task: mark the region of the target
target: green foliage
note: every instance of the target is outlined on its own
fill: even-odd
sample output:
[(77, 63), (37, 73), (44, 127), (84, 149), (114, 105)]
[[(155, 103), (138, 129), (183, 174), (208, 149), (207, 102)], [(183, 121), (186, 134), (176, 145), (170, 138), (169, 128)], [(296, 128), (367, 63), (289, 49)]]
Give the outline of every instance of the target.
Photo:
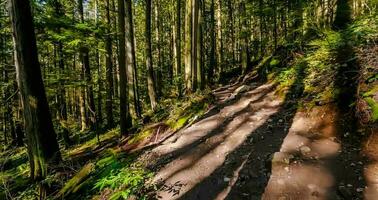
[(94, 189), (103, 190), (106, 188), (114, 191), (114, 193), (108, 198), (114, 200), (121, 199), (128, 199), (131, 195), (135, 195), (141, 192), (143, 188), (146, 181), (153, 176), (153, 173), (147, 171), (141, 168), (133, 167), (127, 167), (120, 170), (115, 170), (111, 171), (110, 175), (101, 179), (95, 184)]
[(279, 60), (275, 58), (273, 58), (270, 62), (270, 66), (273, 67), (278, 66), (280, 64), (280, 60)]
[(365, 99), (365, 100), (368, 104), (371, 110), (372, 114), (372, 121), (375, 122), (378, 120), (378, 102), (376, 102), (373, 98), (369, 97), (368, 97), (366, 98)]
[(366, 16), (366, 15), (360, 18), (351, 25), (348, 29), (349, 32), (352, 37), (351, 37), (356, 44), (368, 44), (370, 43), (378, 40), (378, 31), (377, 33), (378, 27), (378, 13), (376, 13), (370, 16)]

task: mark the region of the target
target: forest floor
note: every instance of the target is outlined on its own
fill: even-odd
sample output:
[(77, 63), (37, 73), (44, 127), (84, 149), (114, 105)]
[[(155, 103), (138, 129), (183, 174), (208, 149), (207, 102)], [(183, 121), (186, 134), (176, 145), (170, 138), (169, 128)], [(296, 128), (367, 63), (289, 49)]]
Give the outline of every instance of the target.
[[(162, 185), (157, 193), (158, 199), (299, 199), (361, 199), (365, 186), (362, 170), (365, 160), (359, 153), (361, 139), (354, 137), (356, 131), (349, 127), (350, 121), (338, 111), (337, 105), (333, 104), (318, 106), (310, 111), (301, 111), (297, 109), (298, 101), (295, 94), (287, 92), (284, 99), (277, 91), (277, 85), (273, 83), (253, 84), (249, 86), (234, 85), (214, 92), (219, 102), (219, 108), (208, 117), (183, 130), (179, 133), (151, 151), (146, 154), (149, 163), (156, 159), (157, 173), (153, 180)], [(235, 88), (249, 87), (244, 93), (235, 97)]]
[[(366, 81), (375, 77), (378, 69), (376, 46), (369, 44), (361, 44), (362, 38), (357, 39), (353, 38), (360, 30), (357, 23), (353, 28), (338, 31), (330, 30), (319, 39), (312, 40), (303, 52), (299, 52), (292, 61), (276, 71), (270, 71), (268, 81), (241, 82), (225, 86), (212, 92), (216, 99), (216, 107), (209, 111), (206, 117), (181, 131), (158, 146), (142, 155), (142, 159), (151, 170), (157, 172), (151, 181), (157, 185), (156, 199), (253, 199), (278, 200), (301, 199), (377, 199), (377, 155), (378, 144), (376, 122), (368, 128), (358, 123), (362, 116), (356, 110), (369, 113), (374, 118), (374, 104), (364, 108), (359, 108), (361, 102), (367, 99), (361, 94), (365, 92), (377, 100), (377, 81)], [(277, 64), (273, 57), (268, 65)], [(360, 86), (368, 82), (370, 86)], [(368, 56), (369, 63), (364, 62)]]

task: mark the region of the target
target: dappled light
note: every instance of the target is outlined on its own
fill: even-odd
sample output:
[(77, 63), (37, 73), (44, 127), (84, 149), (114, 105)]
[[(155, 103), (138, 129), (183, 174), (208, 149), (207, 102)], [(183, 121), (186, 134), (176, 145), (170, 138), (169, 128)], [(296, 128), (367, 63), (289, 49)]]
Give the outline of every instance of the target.
[(0, 200), (258, 200), (378, 200), (378, 0), (372, 0), (107, 0), (0, 0)]
[[(254, 99), (250, 97), (246, 103), (240, 103), (245, 106), (242, 110), (233, 107), (232, 111), (239, 110), (239, 112), (232, 115), (228, 113), (229, 107), (225, 107), (219, 114), (226, 116), (231, 116), (232, 120), (227, 124), (220, 124), (225, 127), (217, 134), (203, 141), (192, 150), (190, 150), (170, 163), (157, 173), (154, 179), (159, 182), (163, 182), (163, 184), (169, 186), (179, 181), (184, 184), (178, 193), (171, 193), (169, 190), (158, 193), (158, 196), (165, 198), (175, 199), (179, 198), (212, 173), (220, 166), (224, 164), (227, 155), (239, 147), (246, 139), (256, 129), (269, 119), (270, 116), (277, 112), (280, 104), (280, 101), (272, 101), (273, 93), (269, 93), (260, 102), (254, 103), (248, 103)], [(247, 100), (242, 98), (239, 100), (242, 102)], [(207, 124), (201, 124), (202, 126)], [(263, 88), (267, 86), (262, 86)]]

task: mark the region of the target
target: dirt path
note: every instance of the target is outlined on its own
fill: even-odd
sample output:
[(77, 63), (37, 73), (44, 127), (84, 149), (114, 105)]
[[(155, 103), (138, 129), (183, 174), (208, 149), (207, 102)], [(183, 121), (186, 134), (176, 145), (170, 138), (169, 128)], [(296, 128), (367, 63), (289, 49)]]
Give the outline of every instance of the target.
[[(360, 199), (364, 188), (364, 182), (362, 174), (363, 160), (359, 154), (358, 142), (355, 144), (348, 141), (356, 141), (356, 138), (350, 138), (352, 134), (348, 132), (348, 126), (339, 120), (342, 115), (335, 106), (330, 105), (318, 107), (307, 113), (297, 111), (298, 104), (296, 94), (299, 87), (297, 81), (284, 98), (276, 93), (276, 85), (270, 84), (252, 85), (248, 86), (232, 85), (220, 89), (214, 92), (219, 102), (218, 108), (212, 110), (201, 120), (170, 138), (161, 145), (153, 149), (144, 156), (157, 173), (153, 181), (162, 185), (157, 193), (158, 199), (265, 199), (270, 200), (285, 199)], [(234, 95), (239, 89), (246, 91), (238, 95)]]

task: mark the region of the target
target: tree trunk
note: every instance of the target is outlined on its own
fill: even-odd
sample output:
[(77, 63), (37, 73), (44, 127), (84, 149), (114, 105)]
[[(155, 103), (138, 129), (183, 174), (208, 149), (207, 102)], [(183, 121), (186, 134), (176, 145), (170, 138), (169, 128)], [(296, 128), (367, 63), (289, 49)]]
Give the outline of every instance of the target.
[(105, 46), (106, 52), (106, 103), (105, 107), (106, 113), (107, 127), (109, 128), (113, 127), (114, 123), (113, 114), (113, 90), (114, 92), (113, 83), (113, 65), (112, 58), (113, 60), (112, 44), (112, 40), (110, 35), (111, 33), (111, 28), (110, 26), (111, 22), (110, 15), (110, 1), (106, 0), (106, 21), (108, 26), (106, 30)]
[(128, 78), (129, 98), (130, 102), (134, 102), (133, 103), (131, 107), (133, 112), (132, 113), (135, 119), (141, 116), (141, 110), (139, 102), (138, 87), (137, 82), (138, 84), (137, 77), (137, 71), (135, 55), (135, 48), (134, 35), (133, 22), (132, 1), (130, 0), (126, 0), (126, 42), (127, 68)]
[(174, 69), (175, 75), (177, 82), (177, 88), (178, 94), (180, 97), (181, 93), (181, 84), (180, 80), (181, 72), (181, 0), (176, 0), (176, 15), (175, 24), (173, 29), (174, 55)]
[(217, 50), (217, 77), (220, 78), (223, 72), (222, 73), (223, 57), (223, 45), (222, 26), (222, 18), (221, 20), (222, 12), (222, 1), (220, 0), (218, 0), (217, 4), (217, 8), (216, 12), (217, 14), (216, 18), (217, 22), (217, 46), (216, 44)]
[(215, 0), (211, 0), (210, 13), (210, 35), (211, 33), (210, 40), (210, 62), (208, 70), (208, 83), (213, 83), (214, 79), (214, 71), (216, 67), (217, 69), (216, 54), (216, 40), (215, 21)]
[[(90, 128), (93, 128), (96, 124), (97, 123), (95, 103), (94, 99), (93, 88), (91, 73), (89, 58), (89, 49), (84, 45), (80, 47), (80, 58), (82, 66), (82, 72), (86, 85), (86, 93), (88, 108), (88, 113), (87, 117), (89, 117), (89, 122)], [(84, 17), (83, 0), (78, 0), (78, 7), (80, 18), (81, 23), (85, 23)], [(85, 94), (84, 91), (82, 94), (84, 99)]]
[(197, 89), (202, 90), (204, 89), (204, 85), (203, 62), (203, 5), (204, 1), (200, 0), (198, 0), (197, 10), (198, 20), (197, 18), (198, 23), (198, 27), (196, 32), (197, 36), (196, 40), (197, 46), (196, 44), (197, 52), (196, 54), (197, 56), (196, 60), (197, 64), (197, 76), (196, 74), (197, 80)]
[(191, 55), (192, 71), (191, 69), (192, 75), (191, 74), (192, 81), (192, 88), (194, 92), (197, 88), (197, 52), (198, 45), (197, 47), (198, 30), (198, 26), (199, 10), (199, 0), (193, 0), (192, 3), (192, 31), (191, 35), (192, 35), (191, 39), (192, 47), (191, 51), (192, 51)]
[(118, 22), (119, 44), (119, 58), (118, 63), (119, 61), (120, 85), (120, 120), (121, 134), (125, 136), (126, 134), (127, 136), (128, 129), (131, 128), (132, 124), (131, 118), (130, 118), (128, 102), (127, 78), (126, 59), (125, 26), (125, 9), (124, 0), (118, 0)]
[(191, 44), (192, 38), (192, 1), (195, 1), (193, 0), (186, 0), (185, 17), (185, 86), (186, 92), (191, 92), (192, 90), (192, 42)]
[(242, 54), (241, 58), (242, 62), (242, 69), (243, 73), (246, 73), (247, 67), (248, 69), (249, 59), (249, 49), (248, 44), (249, 43), (248, 36), (249, 38), (247, 23), (246, 10), (245, 3), (241, 3), (241, 16), (242, 20), (241, 25), (241, 36), (240, 36), (242, 40)]
[(51, 118), (41, 73), (38, 57), (34, 27), (30, 4), (29, 0), (10, 0), (10, 6), (9, 11), (11, 16), (13, 32), (13, 38), (15, 50), (17, 78), (20, 91), (26, 130), (28, 141), (28, 148), (31, 178), (34, 180), (41, 180), (46, 177), (49, 167), (61, 161), (61, 156)]
[(162, 57), (162, 51), (161, 47), (162, 43), (162, 38), (160, 29), (161, 29), (159, 6), (159, 0), (155, 0), (154, 2), (155, 22), (155, 33), (156, 47), (157, 57), (157, 61), (155, 69), (156, 76), (155, 77), (155, 90), (156, 88), (157, 97), (161, 96), (162, 94), (163, 83), (162, 80), (162, 74), (163, 64), (162, 60), (164, 60)]
[(152, 110), (156, 110), (157, 106), (157, 100), (155, 84), (154, 78), (153, 65), (152, 58), (151, 37), (151, 13), (152, 5), (151, 0), (146, 0), (146, 9), (145, 34), (146, 44), (145, 42), (146, 48), (145, 46), (146, 56), (146, 61), (147, 75), (148, 93), (150, 100)]

